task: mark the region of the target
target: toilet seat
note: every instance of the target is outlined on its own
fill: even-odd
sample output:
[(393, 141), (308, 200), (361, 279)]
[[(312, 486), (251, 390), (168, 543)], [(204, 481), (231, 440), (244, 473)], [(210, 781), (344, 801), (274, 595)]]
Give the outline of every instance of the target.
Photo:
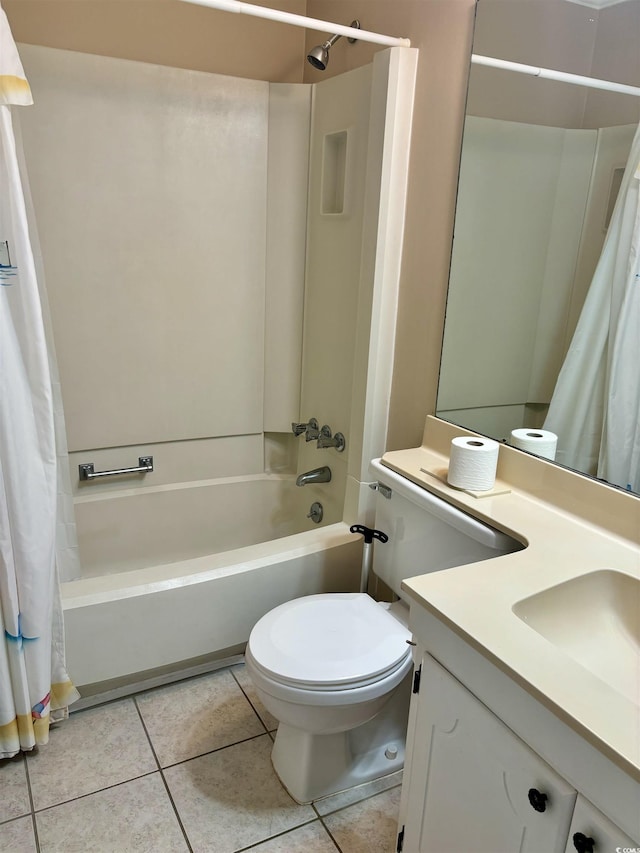
[(286, 687), (317, 692), (355, 691), (368, 685), (395, 680), (394, 673), (401, 677), (406, 670), (412, 652), (407, 643), (411, 636), (409, 631), (382, 606), (364, 593), (329, 593), (308, 596), (284, 603), (262, 617), (251, 632), (247, 652), (254, 667), (271, 682)]

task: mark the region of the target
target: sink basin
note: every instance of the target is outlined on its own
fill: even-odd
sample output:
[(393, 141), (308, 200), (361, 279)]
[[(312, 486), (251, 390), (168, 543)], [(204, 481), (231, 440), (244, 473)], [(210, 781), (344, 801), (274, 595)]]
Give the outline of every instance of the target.
[(513, 606), (513, 612), (533, 629), (611, 687), (635, 703), (640, 703), (640, 580), (618, 571), (606, 569), (585, 574), (544, 590), (520, 601)]

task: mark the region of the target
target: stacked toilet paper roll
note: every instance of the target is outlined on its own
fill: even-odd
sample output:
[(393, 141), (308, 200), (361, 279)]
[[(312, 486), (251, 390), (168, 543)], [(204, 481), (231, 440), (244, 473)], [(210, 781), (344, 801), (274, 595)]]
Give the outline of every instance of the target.
[(492, 440), (478, 437), (457, 437), (452, 440), (451, 445), (447, 481), (452, 487), (473, 491), (487, 491), (494, 488), (499, 449), (499, 443)]
[(543, 430), (523, 428), (512, 430), (509, 441), (509, 444), (515, 447), (535, 454), (550, 460), (554, 460), (555, 458), (557, 443), (557, 435), (552, 432)]

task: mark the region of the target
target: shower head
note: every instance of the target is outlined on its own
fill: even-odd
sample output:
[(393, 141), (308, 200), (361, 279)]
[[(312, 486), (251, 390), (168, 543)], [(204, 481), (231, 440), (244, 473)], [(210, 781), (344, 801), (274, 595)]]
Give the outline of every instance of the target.
[(318, 45), (311, 49), (307, 57), (308, 62), (315, 68), (322, 71), (326, 70), (329, 60), (329, 50), (334, 43), (341, 37), (337, 35), (320, 45)]
[[(342, 37), (339, 35), (334, 35), (329, 40), (325, 41), (322, 45), (318, 45), (311, 49), (307, 56), (308, 62), (315, 68), (322, 71), (326, 70), (329, 60), (329, 49)], [(361, 24), (357, 19), (351, 22), (352, 27), (359, 29)], [(358, 40), (354, 38), (348, 38), (349, 43), (354, 43)]]

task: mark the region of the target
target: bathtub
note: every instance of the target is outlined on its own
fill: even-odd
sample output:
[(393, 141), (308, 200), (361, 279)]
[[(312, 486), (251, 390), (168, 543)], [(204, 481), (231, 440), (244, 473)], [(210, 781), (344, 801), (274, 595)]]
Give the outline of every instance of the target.
[(303, 503), (292, 476), (260, 475), (79, 495), (75, 504), (83, 577), (61, 584), (66, 640), (67, 666), (71, 678), (85, 696), (149, 682), (157, 674), (169, 681), (196, 666), (215, 668), (216, 662), (241, 653), (256, 620), (278, 604), (295, 597), (329, 590), (346, 591), (358, 589), (361, 563), (361, 538), (350, 533), (342, 521), (318, 527), (305, 518), (310, 492)]

